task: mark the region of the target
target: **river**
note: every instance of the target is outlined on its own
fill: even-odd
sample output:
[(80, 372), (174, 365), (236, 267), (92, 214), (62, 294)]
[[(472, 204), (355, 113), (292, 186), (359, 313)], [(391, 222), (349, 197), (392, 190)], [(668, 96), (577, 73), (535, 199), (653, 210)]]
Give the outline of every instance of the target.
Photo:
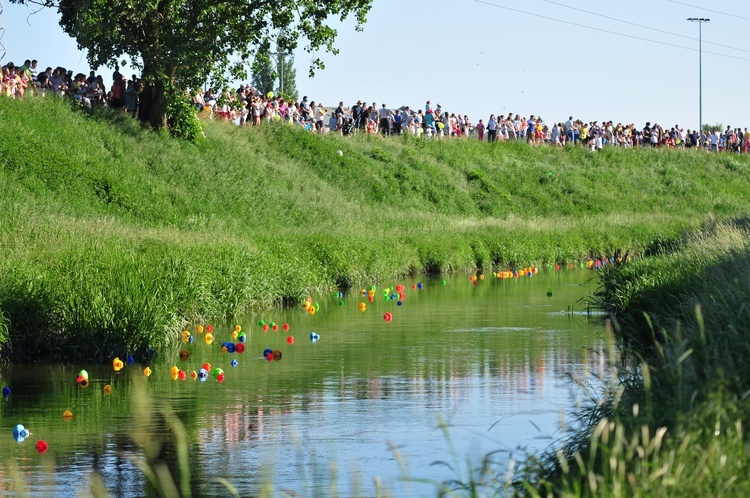
[[(0, 383), (11, 390), (0, 405), (0, 495), (89, 496), (94, 471), (100, 474), (111, 496), (144, 496), (144, 477), (134, 463), (143, 459), (131, 436), (157, 439), (167, 433), (163, 422), (149, 422), (135, 416), (134, 387), (143, 385), (155, 405), (172, 409), (187, 430), (192, 496), (231, 496), (224, 479), (242, 496), (376, 496), (436, 496), (439, 483), (452, 479), (466, 482), (483, 457), (492, 452), (497, 474), (502, 476), (511, 461), (555, 443), (572, 427), (569, 413), (588, 400), (587, 393), (572, 377), (595, 388), (606, 371), (601, 318), (587, 312), (583, 300), (596, 289), (595, 272), (581, 268), (544, 269), (531, 276), (497, 279), (491, 275), (471, 281), (468, 275), (398, 280), (385, 298), (382, 282), (374, 289), (372, 302), (356, 288), (340, 295), (312, 296), (313, 315), (301, 307), (272, 310), (225, 323), (212, 323), (214, 342), (208, 345), (194, 323), (188, 329), (195, 341), (182, 344), (191, 356), (180, 360), (179, 349), (160, 353), (147, 364), (153, 373), (147, 379), (142, 360), (115, 372), (111, 365), (14, 364), (0, 368)], [(230, 342), (236, 324), (246, 336), (244, 353), (221, 352), (221, 343)], [(224, 382), (191, 380), (205, 362), (224, 371)], [(23, 442), (14, 442), (14, 427), (22, 423), (31, 433)], [(89, 373), (87, 389), (74, 380), (82, 368)], [(263, 355), (266, 348), (282, 352), (281, 359), (268, 361)], [(187, 380), (171, 380), (172, 365), (185, 372)], [(43, 439), (50, 449), (41, 455), (34, 446)], [(176, 453), (167, 447), (163, 457), (174, 463)], [(260, 321), (270, 326), (264, 333)], [(73, 418), (62, 417), (67, 409)]]

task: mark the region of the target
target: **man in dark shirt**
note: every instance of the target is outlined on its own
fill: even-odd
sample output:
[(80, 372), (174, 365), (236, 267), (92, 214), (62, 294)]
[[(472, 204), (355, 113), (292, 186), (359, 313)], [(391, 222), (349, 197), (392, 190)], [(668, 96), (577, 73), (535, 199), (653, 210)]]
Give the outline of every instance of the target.
[(361, 130), (365, 130), (370, 114), (374, 110), (373, 106), (369, 106), (367, 109), (363, 109), (360, 115), (359, 127)]
[(650, 121), (649, 123), (648, 121), (643, 129), (643, 144), (647, 146), (651, 146), (651, 141), (652, 131), (650, 125)]
[(50, 78), (54, 70), (50, 67), (47, 67), (46, 70), (38, 74), (37, 79), (37, 86), (41, 89), (43, 93), (51, 87), (50, 82)]
[(362, 105), (361, 101), (357, 101), (357, 103), (351, 107), (351, 115), (354, 122), (357, 123), (359, 122), (360, 115), (362, 111)]

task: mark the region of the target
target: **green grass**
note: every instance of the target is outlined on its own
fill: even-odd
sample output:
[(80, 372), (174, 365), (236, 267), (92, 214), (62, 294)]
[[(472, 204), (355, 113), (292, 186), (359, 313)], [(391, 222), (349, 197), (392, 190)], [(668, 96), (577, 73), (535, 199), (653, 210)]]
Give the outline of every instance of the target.
[(708, 218), (723, 220), (749, 212), (750, 161), (743, 156), (720, 156), (686, 151), (553, 149), (512, 143), (492, 144), (458, 140), (432, 142), (403, 138), (317, 136), (281, 124), (250, 129), (217, 122), (206, 122), (206, 140), (197, 146), (145, 130), (126, 116), (73, 110), (64, 102), (52, 98), (20, 101), (0, 99), (0, 266), (0, 305), (8, 333), (0, 336), (2, 357), (105, 360), (129, 352), (138, 354), (170, 344), (184, 322), (238, 315), (249, 310), (297, 302), (310, 292), (413, 273), (513, 267), (582, 261), (619, 252), (646, 254), (702, 224)]
[(748, 322), (750, 299), (750, 225), (746, 218), (728, 222), (712, 224), (699, 232), (686, 237), (678, 247), (634, 264), (604, 272), (602, 298), (609, 306), (616, 320), (618, 337), (631, 356), (636, 356), (652, 370), (651, 377), (660, 384), (654, 403), (661, 405), (667, 404), (675, 410), (665, 410), (663, 424), (679, 421), (678, 416), (670, 416), (669, 412), (688, 413), (700, 406), (713, 394), (720, 391), (731, 397), (744, 398), (750, 393), (750, 328)]
[(750, 298), (750, 225), (746, 217), (723, 222), (711, 222), (700, 230), (664, 245), (648, 258), (606, 268), (601, 272), (602, 282), (597, 304), (611, 312), (610, 331), (619, 348), (621, 359), (611, 358), (613, 383), (600, 399), (592, 399), (591, 406), (579, 414), (584, 428), (559, 449), (529, 458), (515, 483), (518, 495), (543, 496), (551, 493), (557, 496), (747, 496), (750, 491), (750, 441), (746, 429), (750, 420), (750, 327), (748, 321)]

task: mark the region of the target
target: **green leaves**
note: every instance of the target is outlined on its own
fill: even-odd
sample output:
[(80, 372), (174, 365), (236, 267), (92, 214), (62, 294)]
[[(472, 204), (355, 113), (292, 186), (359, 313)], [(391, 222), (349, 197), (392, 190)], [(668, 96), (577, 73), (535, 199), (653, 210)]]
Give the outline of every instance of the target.
[[(157, 93), (151, 99), (150, 121), (155, 128), (176, 120), (172, 117), (164, 120), (164, 113), (171, 109), (179, 109), (179, 105), (170, 105), (163, 97), (164, 89), (173, 85), (179, 88), (203, 86), (208, 80), (219, 87), (230, 75), (235, 78), (246, 77), (250, 62), (257, 52), (268, 53), (273, 45), (287, 54), (304, 42), (306, 51), (313, 52), (322, 49), (336, 54), (334, 44), (337, 31), (328, 25), (330, 18), (336, 17), (342, 20), (354, 15), (360, 30), (373, 0), (69, 0), (50, 0), (47, 5), (58, 9), (63, 30), (76, 39), (80, 48), (86, 51), (90, 67), (113, 66), (122, 58), (128, 58), (148, 82), (156, 83)], [(311, 63), (310, 74), (324, 66), (316, 57)], [(32, 0), (10, 0), (24, 5)]]
[(198, 117), (196, 110), (191, 101), (190, 96), (172, 87), (168, 91), (166, 97), (166, 110), (168, 118), (168, 124), (170, 132), (173, 136), (187, 140), (194, 143), (202, 141), (205, 137), (203, 130), (203, 124)]

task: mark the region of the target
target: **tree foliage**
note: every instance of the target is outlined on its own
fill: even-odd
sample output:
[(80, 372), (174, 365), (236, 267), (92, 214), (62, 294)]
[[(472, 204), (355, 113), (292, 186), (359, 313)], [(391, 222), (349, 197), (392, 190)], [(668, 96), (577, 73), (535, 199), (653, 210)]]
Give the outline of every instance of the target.
[(251, 82), (253, 87), (255, 87), (260, 93), (265, 94), (270, 91), (273, 91), (275, 86), (275, 73), (271, 63), (267, 58), (258, 63), (253, 72), (253, 76)]
[(279, 68), (279, 83), (277, 88), (277, 92), (289, 99), (295, 100), (295, 101), (299, 99), (298, 92), (296, 85), (296, 69), (294, 66), (294, 56), (281, 53), (279, 56), (278, 64)]
[(704, 123), (702, 126), (702, 130), (701, 130), (703, 133), (710, 134), (716, 131), (722, 132), (726, 128), (720, 123), (716, 123), (713, 125), (709, 125), (711, 124)]
[[(151, 96), (147, 99), (151, 108), (147, 119), (156, 127), (167, 127), (166, 102), (168, 88), (198, 87), (209, 81), (217, 87), (223, 87), (227, 79), (244, 79), (252, 63), (263, 64), (272, 48), (289, 53), (301, 44), (309, 52), (324, 51), (337, 53), (334, 43), (338, 31), (328, 25), (332, 16), (342, 20), (354, 16), (358, 31), (365, 21), (373, 0), (10, 0), (16, 3), (35, 3), (58, 9), (62, 29), (77, 40), (79, 48), (87, 51), (87, 57), (91, 67), (112, 66), (121, 58), (129, 58), (132, 65), (140, 69)], [(324, 67), (318, 57), (311, 61), (310, 74)]]
[(265, 94), (271, 91), (288, 99), (298, 100), (298, 93), (296, 85), (296, 69), (294, 66), (294, 56), (283, 51), (277, 47), (277, 51), (268, 57), (258, 56), (256, 67), (253, 72), (252, 85), (262, 93)]

